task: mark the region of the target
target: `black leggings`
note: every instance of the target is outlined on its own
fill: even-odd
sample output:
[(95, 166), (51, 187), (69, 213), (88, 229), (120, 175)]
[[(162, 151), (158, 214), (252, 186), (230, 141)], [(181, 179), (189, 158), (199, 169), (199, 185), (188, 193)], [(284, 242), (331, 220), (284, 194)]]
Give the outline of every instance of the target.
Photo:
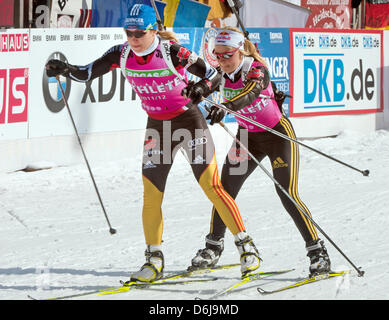
[[(268, 156), (271, 162), (274, 177), (289, 194), (305, 211), (310, 216), (309, 210), (301, 200), (298, 194), (298, 184), (299, 154), (298, 145), (274, 134), (269, 132), (248, 132), (240, 126), (236, 137), (248, 148), (250, 152), (258, 161), (262, 161), (265, 156)], [(232, 146), (227, 155), (222, 171), (221, 182), (226, 191), (235, 199), (237, 196), (244, 182), (250, 175), (258, 165), (254, 160), (249, 157), (243, 149), (234, 141)], [(311, 245), (318, 240), (317, 232), (314, 226), (291, 200), (276, 186), (276, 190), (284, 207), (292, 218), (300, 232), (307, 246)], [(223, 237), (226, 228), (214, 207), (212, 213), (211, 228), (210, 232), (216, 236)], [(296, 139), (292, 125), (287, 118), (282, 117), (280, 121), (273, 129), (278, 131), (291, 138)], [(248, 139), (241, 135), (242, 129)]]
[[(200, 111), (196, 106), (182, 114), (170, 120), (157, 120), (150, 118), (148, 120), (143, 151), (143, 158), (142, 177), (144, 188), (144, 200), (142, 216), (145, 239), (147, 245), (158, 245), (162, 243), (163, 225), (162, 204), (167, 178), (177, 152), (181, 149), (187, 158), (197, 181), (208, 198), (221, 214), (223, 220), (233, 235), (245, 230), (239, 210), (234, 200), (222, 187), (219, 176), (215, 155), (214, 144), (205, 120)], [(185, 189), (184, 184), (176, 189)], [(182, 208), (184, 214), (188, 213)]]

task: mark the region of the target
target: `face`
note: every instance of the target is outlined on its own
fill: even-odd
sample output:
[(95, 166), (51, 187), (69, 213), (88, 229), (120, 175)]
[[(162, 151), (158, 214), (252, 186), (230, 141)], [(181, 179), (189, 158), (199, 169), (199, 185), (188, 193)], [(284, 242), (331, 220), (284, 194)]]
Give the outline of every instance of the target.
[(149, 30), (145, 31), (144, 29), (126, 29), (126, 33), (128, 42), (130, 45), (133, 51), (137, 53), (140, 53), (146, 50), (153, 43), (157, 30)]
[(220, 66), (223, 71), (227, 73), (231, 73), (235, 71), (238, 67), (242, 61), (243, 56), (238, 49), (223, 45), (216, 45), (214, 51), (215, 54)]

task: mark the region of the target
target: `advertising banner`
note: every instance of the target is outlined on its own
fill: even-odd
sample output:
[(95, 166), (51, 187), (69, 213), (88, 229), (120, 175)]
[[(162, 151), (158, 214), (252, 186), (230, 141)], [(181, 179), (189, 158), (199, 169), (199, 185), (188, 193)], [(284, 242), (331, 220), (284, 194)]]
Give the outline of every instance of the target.
[(364, 30), (341, 32), (328, 31), (324, 30), (291, 29), (291, 35), (292, 67), (291, 72), (292, 76), (291, 87), (292, 94), (290, 116), (294, 117), (339, 114), (352, 114), (381, 112), (383, 108), (382, 86), (383, 48), (383, 33), (379, 31), (372, 31)]
[(0, 3), (0, 27), (13, 27), (14, 25), (14, 0), (1, 0)]
[[(250, 39), (257, 45), (261, 54), (265, 59), (272, 79), (280, 90), (292, 95), (294, 99), (286, 100), (283, 107), (291, 117), (300, 117), (321, 115), (375, 113), (383, 111), (382, 85), (383, 51), (383, 30), (336, 31), (304, 29), (276, 29), (249, 28)], [(0, 34), (0, 139), (19, 139), (66, 135), (73, 135), (74, 131), (62, 98), (56, 79), (47, 77), (44, 66), (49, 59), (55, 58), (77, 65), (86, 66), (100, 57), (113, 46), (125, 42), (126, 38), (122, 28), (88, 28), (60, 29), (16, 29), (6, 30)], [(80, 133), (92, 133), (144, 129), (148, 117), (140, 105), (140, 100), (122, 75), (120, 69), (115, 69), (103, 76), (85, 84), (61, 76), (60, 81), (66, 96), (78, 129)], [(216, 29), (210, 28), (180, 28), (174, 30), (182, 45), (195, 52), (213, 66), (218, 66), (213, 52)], [(212, 99), (220, 104), (225, 99), (218, 93), (213, 93)], [(229, 114), (224, 121), (236, 121)], [(292, 49), (289, 57), (289, 45)], [(189, 74), (189, 79), (195, 78)]]
[(366, 2), (365, 15), (365, 27), (368, 29), (389, 29), (389, 1), (384, 0), (380, 1), (372, 1)]
[(175, 33), (180, 44), (184, 46), (188, 49), (192, 51), (195, 49), (195, 42), (197, 42), (197, 37), (198, 39), (199, 34), (202, 34), (202, 32), (197, 32), (197, 28), (169, 28), (166, 30), (170, 30)]
[[(58, 83), (55, 78), (48, 78), (44, 68), (47, 61), (54, 58), (76, 65), (87, 65), (100, 57), (113, 46), (125, 42), (125, 34), (122, 28), (80, 28), (76, 29), (31, 29), (31, 45), (30, 66), (33, 79), (30, 83), (30, 125), (29, 129), (30, 137), (36, 137), (66, 135), (75, 134), (59, 90)], [(146, 115), (140, 106), (140, 101), (133, 92), (131, 87), (125, 80), (118, 68), (85, 84), (61, 77), (60, 81), (65, 93), (79, 132), (84, 133), (117, 131), (135, 129), (144, 129), (146, 121)]]
[(28, 116), (29, 94), (30, 91), (29, 86), (30, 70), (29, 57), (30, 45), (28, 29), (9, 29), (0, 33), (0, 139), (24, 139), (28, 137)]
[(243, 6), (240, 10), (245, 27), (280, 28), (288, 28), (292, 27), (297, 28), (304, 28), (307, 20), (310, 14), (310, 10), (300, 6), (281, 0), (243, 0)]
[(352, 0), (301, 0), (301, 6), (311, 10), (311, 13), (306, 23), (305, 28), (319, 28), (342, 29), (351, 29), (352, 11), (351, 4)]

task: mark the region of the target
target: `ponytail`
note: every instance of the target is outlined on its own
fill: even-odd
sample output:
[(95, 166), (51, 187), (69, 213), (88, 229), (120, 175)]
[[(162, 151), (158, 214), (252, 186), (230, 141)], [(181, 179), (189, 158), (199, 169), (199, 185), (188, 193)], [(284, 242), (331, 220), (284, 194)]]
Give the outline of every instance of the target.
[(246, 39), (245, 38), (244, 48), (245, 49), (240, 51), (246, 56), (250, 56), (254, 58), (254, 60), (261, 62), (263, 65), (267, 67), (267, 65), (265, 59), (261, 56), (256, 47), (252, 42)]
[(169, 40), (175, 42), (179, 42), (177, 38), (175, 33), (171, 31), (158, 31), (157, 33), (160, 37), (161, 39), (165, 40)]
[[(249, 56), (255, 58), (253, 59), (261, 63), (265, 66), (267, 67), (267, 64), (264, 58), (261, 56), (256, 47), (251, 41), (245, 38), (244, 47), (243, 51), (241, 48), (240, 52), (245, 56)], [(238, 28), (234, 27), (227, 26), (221, 29), (224, 29), (234, 31), (243, 34)]]

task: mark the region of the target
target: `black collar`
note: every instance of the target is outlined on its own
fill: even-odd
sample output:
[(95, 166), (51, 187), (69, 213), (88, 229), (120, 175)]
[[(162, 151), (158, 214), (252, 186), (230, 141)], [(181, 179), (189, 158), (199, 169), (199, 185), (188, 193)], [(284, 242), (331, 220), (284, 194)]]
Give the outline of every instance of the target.
[(234, 75), (234, 79), (231, 80), (229, 76), (225, 73), (223, 74), (224, 78), (229, 80), (233, 83), (237, 82), (241, 77), (242, 70), (238, 70), (240, 71), (238, 72)]

